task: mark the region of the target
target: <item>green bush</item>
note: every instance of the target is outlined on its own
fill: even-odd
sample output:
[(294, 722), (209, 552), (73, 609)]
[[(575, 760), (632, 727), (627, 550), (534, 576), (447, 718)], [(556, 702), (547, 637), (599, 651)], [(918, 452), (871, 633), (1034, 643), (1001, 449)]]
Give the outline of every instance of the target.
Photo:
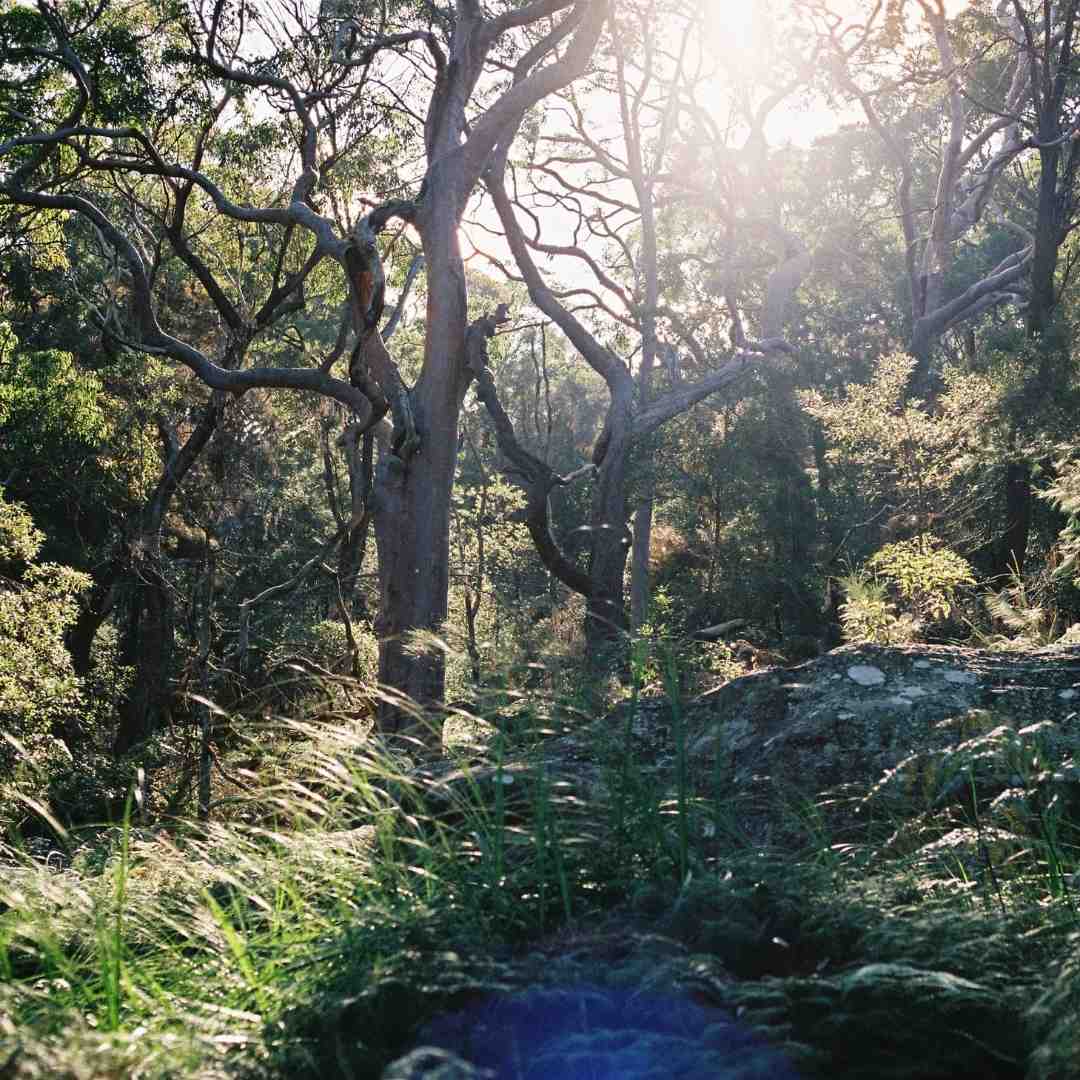
[(972, 569), (963, 557), (944, 547), (933, 537), (923, 535), (885, 546), (867, 561), (865, 568), (848, 575), (842, 582), (847, 598), (840, 611), (845, 639), (870, 641), (882, 644), (897, 644), (925, 639), (929, 631), (944, 624), (952, 615), (962, 588), (976, 584)]
[(63, 637), (78, 615), (78, 595), (89, 586), (89, 577), (68, 567), (36, 561), (43, 539), (23, 507), (5, 500), (0, 488), (0, 826), (18, 825), (34, 802), (64, 822), (102, 816), (126, 794), (133, 766), (115, 763), (110, 753), (112, 712), (123, 695), (129, 673), (118, 665), (114, 647), (99, 649), (92, 672), (84, 679), (77, 678)]
[(67, 567), (34, 561), (44, 539), (22, 507), (5, 501), (0, 491), (0, 704), (0, 783), (25, 797), (36, 798), (43, 793), (52, 779), (72, 762), (71, 751), (54, 732), (63, 719), (82, 705), (82, 689), (74, 671), (62, 637), (77, 615), (77, 595), (89, 585), (89, 578)]

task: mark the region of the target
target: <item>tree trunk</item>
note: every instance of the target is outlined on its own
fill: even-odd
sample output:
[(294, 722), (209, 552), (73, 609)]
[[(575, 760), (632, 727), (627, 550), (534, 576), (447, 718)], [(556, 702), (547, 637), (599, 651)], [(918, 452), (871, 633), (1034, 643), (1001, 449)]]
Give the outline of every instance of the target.
[(1026, 462), (1013, 462), (1007, 466), (1004, 483), (1005, 493), (1005, 528), (999, 547), (994, 569), (995, 575), (1006, 575), (1014, 572), (1022, 573), (1024, 569), (1033, 513), (1033, 497), (1030, 465)]
[(81, 677), (88, 675), (92, 666), (92, 648), (98, 632), (113, 610), (119, 591), (117, 579), (125, 572), (126, 564), (122, 559), (114, 558), (109, 564), (99, 580), (95, 582), (88, 601), (67, 633), (65, 638), (75, 674)]
[[(433, 204), (419, 222), (428, 274), (427, 326), (423, 375), (409, 396), (421, 441), (419, 450), (405, 461), (391, 448), (381, 456), (377, 486), (376, 540), (379, 548), (380, 609), (376, 627), (380, 642), (379, 681), (423, 708), (443, 699), (445, 664), (443, 651), (427, 646), (417, 652), (408, 641), (412, 631), (441, 634), (447, 613), (451, 493), (457, 456), (459, 415), (468, 379), (465, 365), (466, 293), (464, 267), (457, 238), (456, 205), (449, 199)], [(379, 729), (393, 733), (409, 726), (409, 713), (388, 700), (379, 709)]]
[(133, 590), (130, 613), (121, 644), (121, 662), (134, 667), (133, 684), (122, 709), (114, 747), (116, 754), (123, 754), (157, 731), (160, 713), (169, 693), (175, 638), (174, 607), (169, 585), (162, 572), (162, 556), (159, 532), (142, 533), (134, 542), (130, 574)]
[(624, 596), (624, 573), (631, 542), (627, 521), (626, 500), (626, 470), (630, 447), (631, 414), (629, 396), (624, 392), (613, 401), (609, 417), (610, 439), (598, 471), (592, 504), (590, 560), (589, 565), (590, 593), (587, 599), (586, 636), (590, 662), (600, 664), (624, 644), (628, 625)]
[(130, 562), (127, 569), (132, 585), (131, 610), (121, 645), (121, 661), (135, 668), (133, 684), (121, 714), (115, 745), (116, 754), (122, 754), (155, 732), (165, 703), (171, 695), (170, 685), (175, 641), (174, 607), (170, 585), (165, 577), (161, 539), (162, 526), (176, 491), (213, 435), (225, 410), (224, 394), (216, 391), (204, 408), (198, 422), (185, 443), (178, 446), (175, 433), (158, 419), (167, 459), (162, 476), (142, 515), (138, 534), (129, 541)]
[[(1037, 214), (1034, 232), (1034, 249), (1031, 266), (1030, 295), (1026, 316), (1027, 335), (1034, 340), (1041, 337), (1049, 327), (1056, 301), (1056, 273), (1062, 236), (1061, 223), (1062, 198), (1058, 190), (1061, 151), (1059, 145), (1040, 149), (1040, 174), (1038, 186)], [(1040, 141), (1052, 141), (1060, 135), (1059, 126), (1052, 118), (1040, 117)]]

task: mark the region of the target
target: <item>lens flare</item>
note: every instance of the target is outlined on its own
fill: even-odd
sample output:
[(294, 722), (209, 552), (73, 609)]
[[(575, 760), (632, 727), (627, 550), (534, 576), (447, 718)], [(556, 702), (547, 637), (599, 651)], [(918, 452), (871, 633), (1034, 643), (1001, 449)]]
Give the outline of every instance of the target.
[(561, 989), (538, 989), (516, 994), (489, 996), (460, 1011), (439, 1016), (421, 1031), (421, 1044), (449, 1051), (501, 1080), (671, 1080), (708, 1077), (720, 1080), (726, 1078), (767, 1077), (771, 1080), (797, 1080), (797, 1074), (780, 1052), (764, 1043), (725, 1011), (698, 1003), (686, 996), (645, 993), (583, 985)]

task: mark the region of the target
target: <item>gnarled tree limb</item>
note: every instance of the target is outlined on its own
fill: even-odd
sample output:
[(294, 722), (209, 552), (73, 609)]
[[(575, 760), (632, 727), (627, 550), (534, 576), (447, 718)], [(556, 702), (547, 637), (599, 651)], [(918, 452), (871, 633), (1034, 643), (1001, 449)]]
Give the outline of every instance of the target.
[(468, 328), (466, 340), (467, 361), (475, 382), (476, 394), (485, 406), (491, 418), (500, 450), (512, 467), (511, 477), (526, 494), (526, 505), (522, 516), (543, 564), (556, 578), (578, 593), (587, 596), (592, 592), (590, 578), (561, 549), (551, 530), (549, 497), (552, 489), (569, 482), (568, 478), (561, 477), (543, 461), (525, 449), (518, 440), (512, 422), (499, 400), (496, 388), (487, 365), (487, 342), (507, 317), (506, 306), (501, 306), (495, 313), (477, 320)]

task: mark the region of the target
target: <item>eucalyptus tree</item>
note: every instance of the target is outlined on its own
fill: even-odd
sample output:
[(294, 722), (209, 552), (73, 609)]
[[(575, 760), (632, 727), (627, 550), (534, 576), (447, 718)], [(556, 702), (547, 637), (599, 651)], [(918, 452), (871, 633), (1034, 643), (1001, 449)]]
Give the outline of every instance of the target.
[[(1077, 85), (1075, 63), (1077, 0), (1054, 5), (1015, 0), (976, 4), (949, 20), (942, 0), (921, 0), (909, 5), (868, 4), (866, 19), (854, 25), (824, 3), (805, 3), (830, 51), (832, 76), (841, 93), (857, 103), (890, 160), (897, 179), (894, 203), (903, 234), (910, 313), (909, 350), (919, 361), (914, 382), (924, 386), (930, 358), (950, 329), (964, 329), (972, 355), (977, 320), (990, 311), (1007, 320), (1020, 312), (1037, 356), (1025, 376), (1032, 387), (1020, 396), (1028, 413), (1034, 405), (1032, 388), (1046, 399), (1061, 374), (1061, 340), (1053, 332), (1053, 316), (1068, 276), (1060, 268), (1060, 251), (1077, 223)], [(1019, 417), (1006, 447), (1002, 481), (1003, 527), (991, 561), (997, 573), (1023, 568), (1033, 513), (1031, 459), (1015, 431), (1030, 426), (1031, 415)], [(996, 254), (988, 264), (964, 257), (966, 248), (979, 244)], [(904, 24), (908, 8), (918, 16), (918, 26)]]
[(1078, 0), (1069, 0), (1053, 5), (1029, 5), (1013, 0), (1011, 35), (1022, 59), (1018, 67), (1026, 77), (1023, 104), (1009, 118), (1028, 132), (1027, 144), (1038, 152), (1038, 167), (1034, 198), (1024, 198), (1021, 204), (1028, 231), (1033, 254), (1026, 317), (1029, 333), (1036, 337), (1047, 333), (1064, 284), (1059, 275), (1060, 249), (1080, 220), (1080, 193), (1077, 189), (1077, 174), (1080, 167), (1080, 120), (1076, 117), (1080, 102), (1080, 80), (1077, 68)]
[[(389, 412), (394, 429), (379, 468), (376, 525), (380, 571), (380, 678), (422, 704), (440, 698), (443, 681), (442, 653), (408, 648), (409, 630), (437, 630), (446, 615), (450, 503), (461, 403), (473, 373), (466, 359), (469, 326), (465, 272), (458, 234), (463, 211), (498, 146), (510, 143), (526, 112), (587, 69), (606, 13), (600, 0), (533, 0), (487, 13), (476, 0), (458, 0), (450, 10), (426, 3), (325, 5), (319, 14), (301, 5), (200, 0), (168, 5), (170, 34), (140, 39), (141, 50), (173, 46), (157, 58), (180, 66), (213, 87), (217, 122), (227, 132), (243, 131), (250, 112), (277, 118), (283, 180), (275, 189), (254, 193), (195, 159), (182, 164), (172, 134), (184, 105), (182, 93), (167, 100), (160, 123), (110, 112), (110, 85), (88, 58), (101, 29), (114, 15), (106, 3), (89, 10), (39, 0), (35, 15), (17, 8), (5, 52), (6, 86), (37, 81), (51, 89), (39, 108), (10, 107), (0, 154), (4, 169), (0, 192), (7, 204), (46, 213), (81, 215), (115, 252), (126, 279), (125, 339), (132, 347), (185, 366), (213, 392), (212, 404), (257, 387), (313, 392), (337, 400), (354, 413), (359, 430), (370, 429)], [(321, 356), (297, 366), (239, 366), (211, 358), (191, 337), (162, 326), (153, 291), (153, 256), (139, 221), (118, 220), (93, 178), (122, 184), (134, 177), (154, 177), (173, 201), (197, 199), (206, 212), (278, 235), (288, 254), (274, 292), (286, 303), (303, 299), (302, 282), (323, 260), (335, 265), (348, 290), (354, 344), (346, 379), (335, 375)], [(385, 283), (379, 237), (395, 219), (418, 233), (426, 268), (426, 321), (423, 365), (414, 386), (406, 385), (379, 332)], [(383, 184), (349, 227), (347, 209), (335, 208), (329, 178), (354, 166), (388, 124), (419, 162), (414, 173)], [(225, 337), (244, 341), (257, 329), (257, 320), (244, 317)], [(396, 729), (403, 713), (387, 709), (383, 724)], [(208, 293), (213, 286), (193, 270)]]
[[(19, 92), (31, 87), (58, 112), (40, 108), (30, 117), (14, 109), (9, 95), (5, 120), (14, 131), (6, 144), (12, 202), (56, 221), (61, 210), (78, 213), (66, 230), (74, 257), (70, 276), (86, 296), (97, 331), (112, 348), (134, 348), (155, 357), (168, 357), (184, 350), (222, 383), (204, 400), (187, 401), (181, 389), (175, 409), (163, 402), (138, 402), (161, 440), (162, 472), (125, 523), (113, 557), (97, 570), (95, 587), (68, 637), (77, 672), (86, 673), (95, 634), (106, 619), (123, 615), (121, 660), (135, 667), (135, 677), (115, 742), (121, 752), (153, 732), (170, 696), (176, 628), (175, 597), (162, 548), (162, 528), (178, 490), (216, 433), (230, 401), (223, 389), (280, 324), (302, 308), (318, 258), (298, 256), (292, 234), (208, 214), (196, 194), (195, 175), (228, 175), (227, 154), (243, 147), (247, 155), (244, 182), (252, 189), (266, 183), (266, 124), (228, 137), (218, 128), (228, 97), (213, 100), (209, 80), (171, 63), (173, 98), (159, 106), (142, 35), (155, 29), (150, 11), (115, 14), (102, 8), (84, 13), (42, 5), (37, 12), (9, 11), (3, 25), (6, 61), (27, 76)], [(167, 145), (174, 159), (186, 162), (166, 178), (145, 167), (135, 146)], [(189, 345), (160, 328), (181, 325)], [(78, 87), (72, 98), (58, 73), (66, 72)], [(114, 66), (107, 76), (103, 57)]]
[(1037, 158), (1037, 168), (1016, 170), (1012, 192), (1011, 227), (1023, 233), (1032, 251), (1025, 310), (1025, 327), (1031, 353), (1024, 392), (1014, 395), (1012, 456), (1005, 473), (1005, 527), (997, 552), (995, 570), (1002, 574), (1023, 568), (1035, 516), (1032, 459), (1040, 456), (1024, 449), (1021, 432), (1031, 429), (1034, 418), (1054, 411), (1063, 398), (1064, 383), (1074, 366), (1068, 331), (1061, 324), (1061, 300), (1071, 275), (1073, 258), (1061, 259), (1068, 240), (1080, 221), (1080, 191), (1077, 183), (1080, 166), (1080, 80), (1077, 67), (1078, 0), (1069, 0), (1053, 5), (1027, 4), (1012, 0), (1012, 36), (1027, 79), (1023, 104), (1015, 116)]
[[(887, 154), (896, 178), (894, 203), (903, 238), (907, 290), (910, 304), (910, 349), (924, 372), (931, 352), (946, 332), (1003, 303), (1017, 303), (1023, 296), (1022, 282), (1030, 272), (1034, 248), (1026, 234), (1019, 237), (1002, 259), (976, 280), (957, 288), (952, 278), (960, 247), (989, 217), (1010, 226), (993, 201), (1006, 170), (1031, 148), (1021, 120), (1029, 94), (1030, 58), (1018, 47), (1020, 23), (1011, 4), (1000, 2), (990, 16), (996, 35), (985, 48), (996, 53), (996, 84), (985, 107), (971, 103), (980, 99), (970, 77), (971, 67), (957, 58), (957, 29), (947, 18), (944, 0), (917, 0), (918, 28), (909, 32), (903, 23), (907, 5), (867, 4), (866, 18), (855, 23), (822, 2), (803, 3), (828, 50), (829, 70), (841, 95), (856, 103)], [(917, 123), (928, 111), (934, 126), (942, 128), (940, 138), (923, 138)], [(940, 101), (926, 100), (932, 91)]]
[[(624, 596), (624, 574), (629, 550), (635, 548), (634, 622), (640, 625), (645, 613), (652, 498), (648, 476), (634, 478), (633, 456), (667, 423), (721, 389), (743, 381), (756, 360), (773, 360), (792, 349), (781, 336), (789, 303), (814, 258), (774, 214), (754, 210), (747, 174), (765, 166), (764, 126), (770, 112), (805, 80), (805, 72), (794, 71), (739, 120), (733, 143), (698, 100), (713, 72), (700, 38), (710, 11), (698, 4), (608, 4), (608, 49), (594, 81), (563, 96), (559, 129), (541, 123), (516, 148), (508, 138), (499, 142), (485, 179), (514, 261), (534, 306), (559, 329), (606, 386), (609, 404), (589, 464), (562, 476), (520, 439), (484, 367), (483, 332), (476, 334), (477, 392), (490, 412), (510, 473), (526, 493), (525, 521), (548, 571), (587, 600), (586, 635), (593, 658), (601, 658), (630, 626)], [(694, 207), (690, 213), (711, 269), (710, 288), (694, 299), (688, 295), (685, 272), (670, 269), (689, 253), (660, 250), (659, 221), (663, 204)], [(555, 488), (579, 481), (592, 481), (587, 567), (581, 568), (555, 538), (550, 523), (549, 496)], [(751, 292), (764, 297), (751, 324), (732, 272), (751, 244), (765, 244), (768, 271), (755, 279)], [(566, 289), (548, 283), (535, 256), (553, 256), (578, 268)], [(642, 479), (633, 540), (629, 526), (633, 480)], [(708, 159), (690, 170), (678, 163), (691, 147)], [(726, 270), (728, 283), (713, 287)]]

